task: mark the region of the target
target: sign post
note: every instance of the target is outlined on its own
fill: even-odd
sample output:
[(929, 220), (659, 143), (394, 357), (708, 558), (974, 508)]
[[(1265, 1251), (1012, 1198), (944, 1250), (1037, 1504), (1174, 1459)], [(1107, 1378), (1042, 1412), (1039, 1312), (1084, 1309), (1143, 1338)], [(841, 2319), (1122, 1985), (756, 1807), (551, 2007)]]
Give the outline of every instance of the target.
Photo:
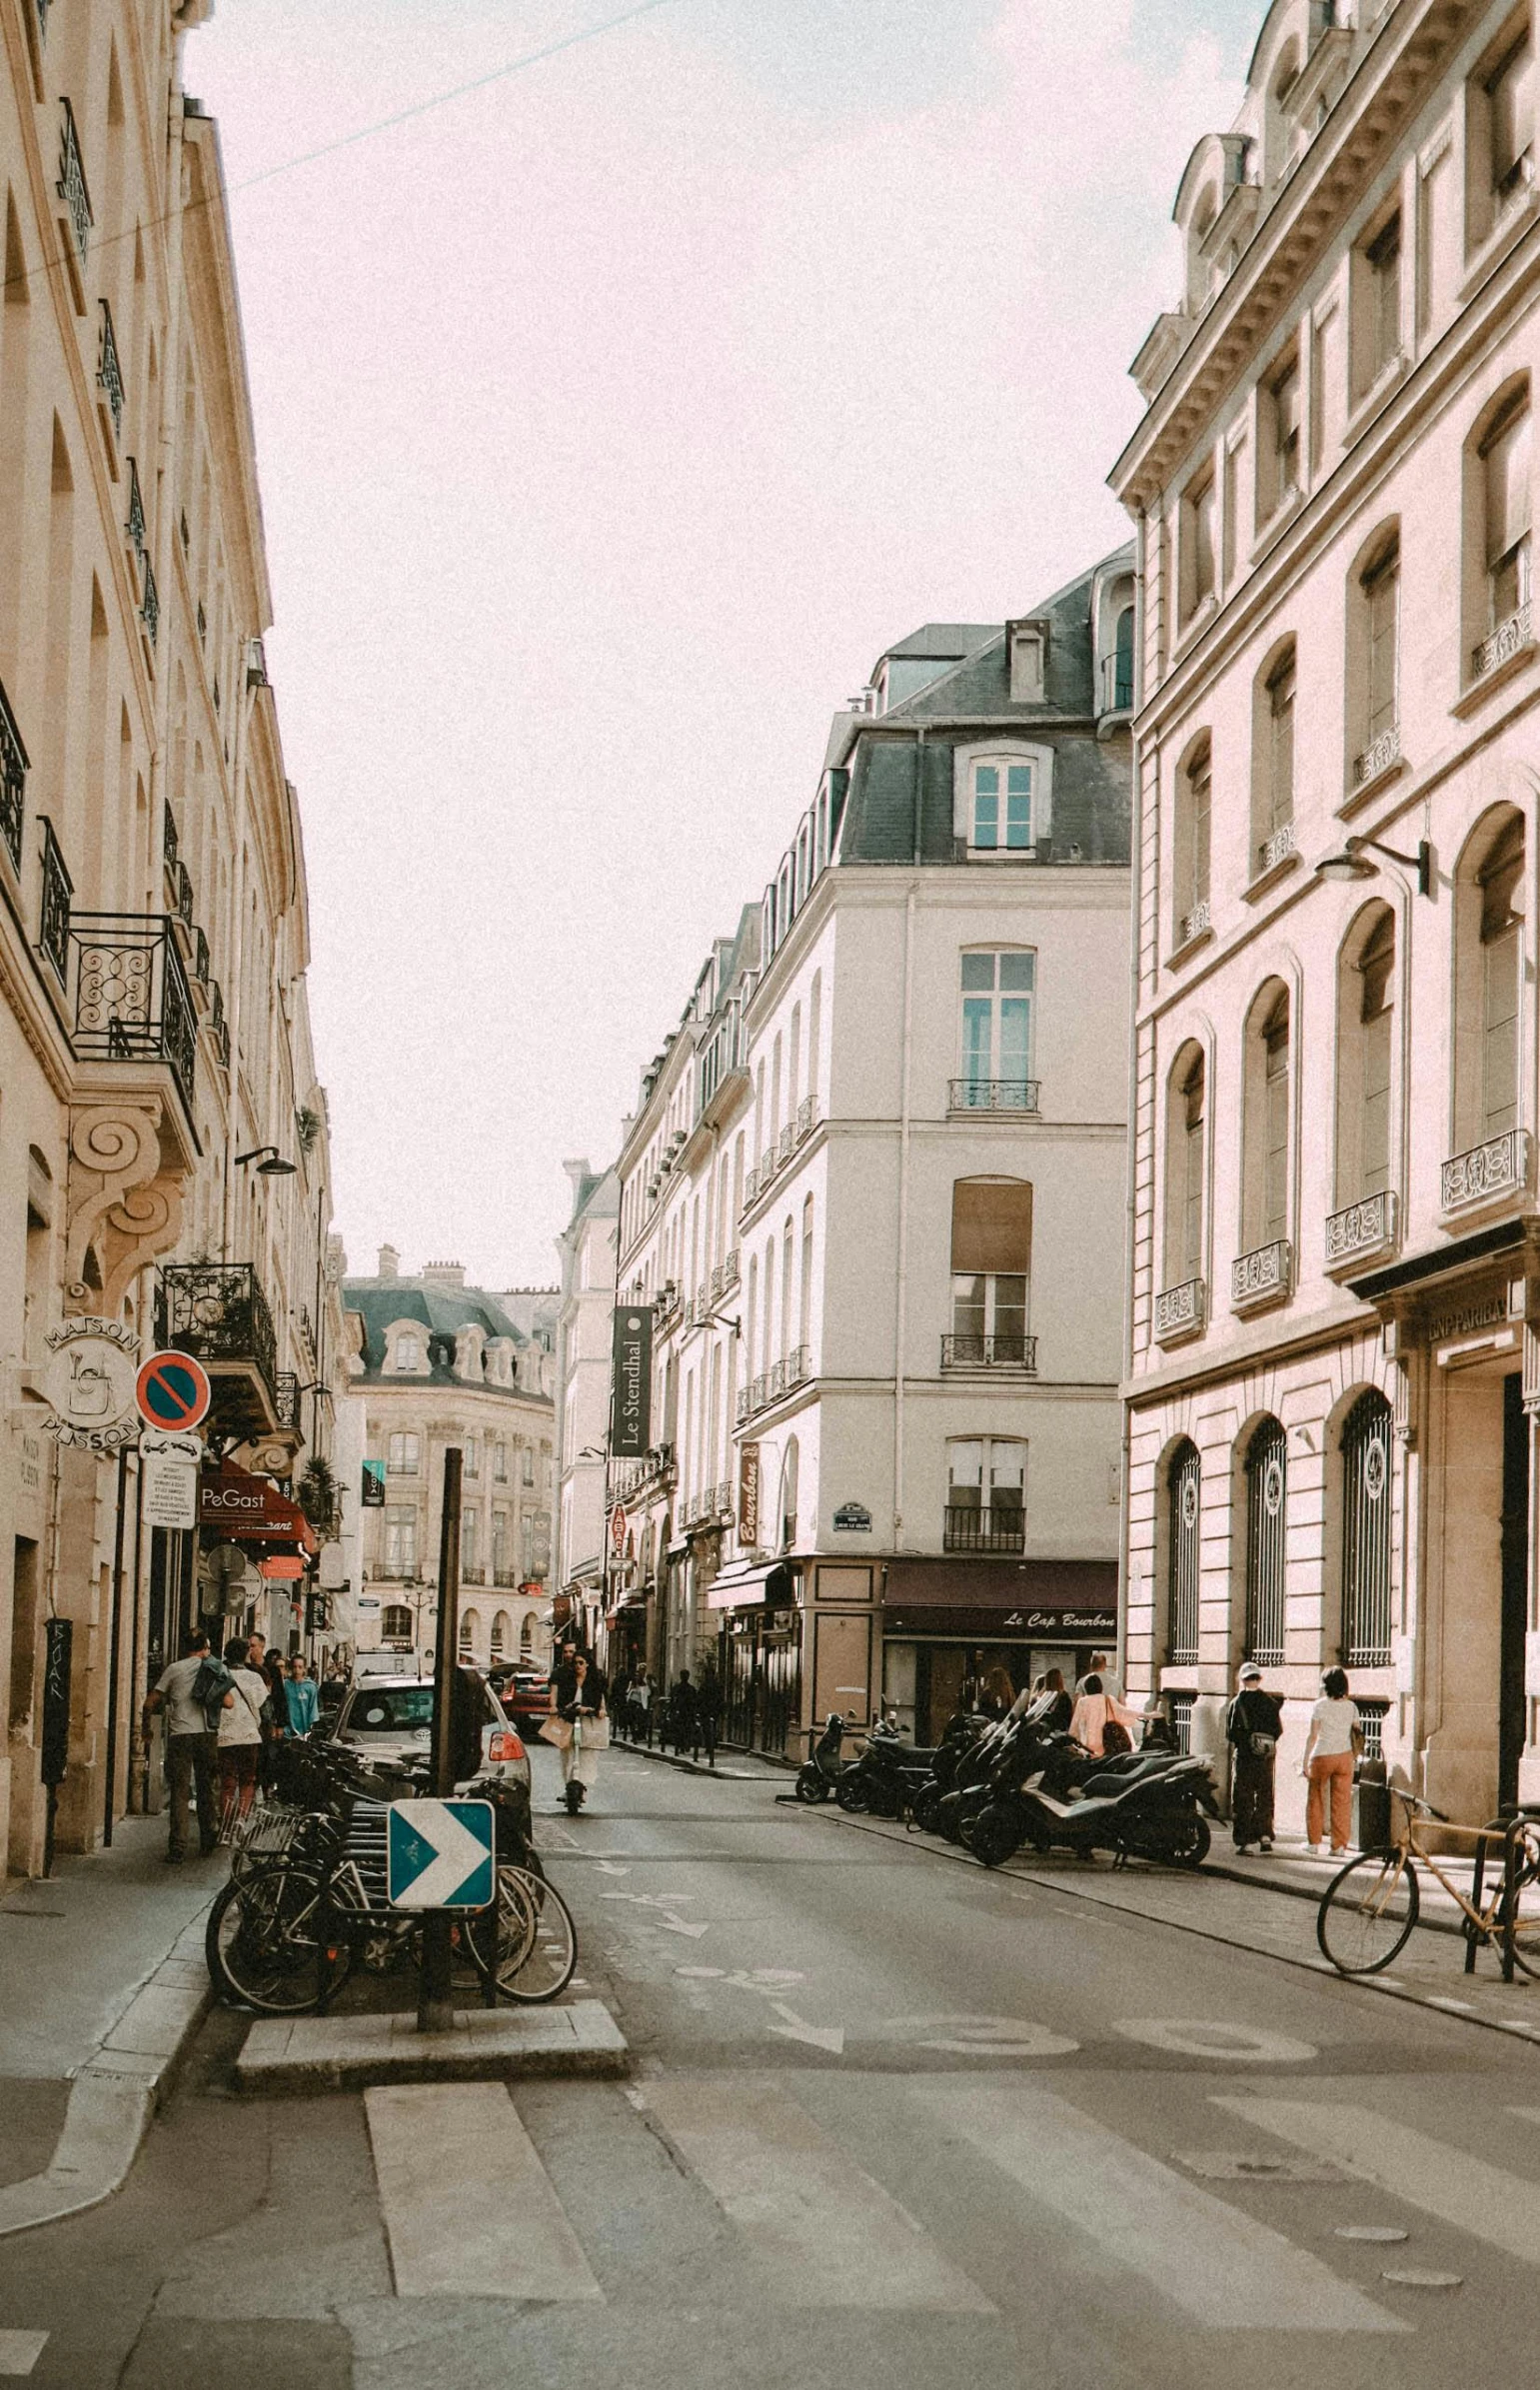
[(473, 1910), (488, 1907), (495, 1896), (495, 1813), (492, 1803), (472, 1800), (411, 1799), (392, 1803), (388, 1823), (388, 1895), (393, 1906), (430, 1911)]
[[(454, 1790), (452, 1712), (457, 1661), (463, 1453), (457, 1446), (445, 1450), (435, 1660), (435, 1685), (432, 1754), (432, 1791), (442, 1803)], [(452, 1919), (447, 1907), (424, 1915), (423, 1956), (417, 2028), (423, 2032), (451, 2031), (454, 2021), (452, 1974)]]

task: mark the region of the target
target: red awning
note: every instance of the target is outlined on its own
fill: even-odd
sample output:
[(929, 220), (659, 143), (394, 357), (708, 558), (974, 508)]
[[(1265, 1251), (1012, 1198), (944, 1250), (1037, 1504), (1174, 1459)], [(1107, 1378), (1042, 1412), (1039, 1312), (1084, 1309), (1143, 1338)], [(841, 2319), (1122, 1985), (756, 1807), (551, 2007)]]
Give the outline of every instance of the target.
[(216, 1474), (205, 1474), (201, 1481), (200, 1520), (204, 1526), (217, 1528), (223, 1537), (235, 1541), (259, 1540), (288, 1542), (314, 1554), (320, 1549), (316, 1536), (302, 1510), (269, 1481), (225, 1461)]
[(885, 1608), (912, 1605), (1027, 1613), (1116, 1612), (1117, 1562), (918, 1556), (893, 1558), (886, 1563)]

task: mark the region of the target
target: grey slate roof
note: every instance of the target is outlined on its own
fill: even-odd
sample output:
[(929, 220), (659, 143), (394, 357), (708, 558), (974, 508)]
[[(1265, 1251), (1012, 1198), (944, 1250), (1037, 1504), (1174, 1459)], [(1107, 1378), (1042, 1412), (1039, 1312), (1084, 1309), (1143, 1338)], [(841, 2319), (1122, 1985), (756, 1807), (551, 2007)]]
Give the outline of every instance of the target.
[[(343, 1286), (344, 1309), (358, 1313), (364, 1322), (363, 1356), (367, 1376), (379, 1376), (386, 1353), (386, 1333), (393, 1322), (409, 1318), (423, 1323), (431, 1366), (429, 1378), (417, 1377), (416, 1382), (463, 1383), (453, 1376), (456, 1331), (467, 1325), (481, 1325), (487, 1338), (507, 1338), (523, 1348), (530, 1340), (490, 1293), (474, 1288), (453, 1289), (402, 1275), (393, 1279), (348, 1279)], [(480, 1390), (506, 1390), (490, 1386)]]

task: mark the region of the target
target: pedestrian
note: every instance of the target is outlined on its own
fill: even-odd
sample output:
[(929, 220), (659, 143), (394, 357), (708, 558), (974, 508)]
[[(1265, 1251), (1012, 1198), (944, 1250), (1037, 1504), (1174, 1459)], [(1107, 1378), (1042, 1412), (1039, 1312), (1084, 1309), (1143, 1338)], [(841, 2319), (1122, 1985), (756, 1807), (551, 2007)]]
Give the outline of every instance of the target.
[[(1130, 1749), (1132, 1730), (1138, 1721), (1115, 1695), (1106, 1691), (1099, 1676), (1092, 1673), (1082, 1680), (1083, 1688), (1074, 1703), (1069, 1726), (1071, 1737), (1094, 1756)], [(1116, 1726), (1122, 1739), (1107, 1743), (1107, 1729)]]
[(699, 1699), (689, 1668), (683, 1668), (674, 1686), (670, 1701), (669, 1732), (677, 1754), (682, 1756), (687, 1742), (691, 1744), (693, 1757), (699, 1757), (700, 1733)]
[(1232, 1833), (1236, 1855), (1245, 1855), (1254, 1841), (1265, 1855), (1273, 1847), (1275, 1759), (1282, 1728), (1282, 1701), (1263, 1690), (1261, 1666), (1249, 1661), (1240, 1669), (1237, 1692), (1226, 1715), (1226, 1738), (1234, 1752), (1232, 1792)]
[(232, 1678), (236, 1699), (222, 1710), (217, 1731), (217, 1749), (221, 1794), (221, 1837), (228, 1841), (236, 1824), (250, 1813), (255, 1797), (261, 1760), (263, 1711), (269, 1696), (263, 1675), (250, 1664), (249, 1639), (236, 1635), (225, 1645), (224, 1660)]
[(645, 1738), (651, 1744), (651, 1721), (650, 1714), (652, 1690), (651, 1681), (646, 1672), (639, 1670), (632, 1680), (628, 1695), (628, 1718), (630, 1737), (634, 1744), (641, 1744)]
[(247, 1639), (248, 1665), (259, 1674), (263, 1671), (265, 1654), (267, 1649), (266, 1640), (260, 1631), (253, 1629)]
[(290, 1660), (289, 1681), (286, 1687), (290, 1730), (296, 1736), (306, 1735), (315, 1723), (318, 1706), (318, 1687), (309, 1675), (306, 1659), (300, 1654)]
[(1042, 1733), (1060, 1733), (1070, 1730), (1074, 1703), (1065, 1683), (1061, 1668), (1053, 1667), (1044, 1672), (1037, 1680), (1029, 1710), (1034, 1724)]
[(1007, 1671), (1002, 1664), (996, 1664), (988, 1670), (977, 1704), (980, 1713), (992, 1720), (999, 1720), (1007, 1716), (1016, 1698), (1016, 1689)]
[(703, 1669), (698, 1698), (698, 1710), (702, 1742), (706, 1750), (709, 1767), (714, 1768), (722, 1714), (722, 1694), (720, 1677), (715, 1663), (709, 1660)]
[(625, 1669), (612, 1681), (613, 1730), (624, 1737), (629, 1729), (631, 1675), (629, 1669)]
[(260, 1668), (268, 1693), (268, 1713), (263, 1726), (263, 1743), (259, 1771), (260, 1781), (265, 1795), (276, 1790), (280, 1751), (288, 1731), (290, 1715), (286, 1679), (282, 1660), (276, 1648), (268, 1648)]
[(1329, 1798), (1329, 1826), (1332, 1856), (1345, 1856), (1349, 1839), (1354, 1759), (1363, 1749), (1362, 1719), (1358, 1707), (1350, 1697), (1347, 1675), (1337, 1666), (1324, 1674), (1321, 1697), (1313, 1706), (1301, 1772), (1307, 1780), (1306, 1839), (1309, 1852), (1318, 1856)]
[(1102, 1692), (1119, 1700), (1122, 1695), (1122, 1684), (1105, 1653), (1096, 1650), (1091, 1655), (1086, 1673), (1075, 1683), (1074, 1696), (1077, 1701), (1087, 1690), (1091, 1675), (1099, 1678)]
[(166, 1667), (145, 1703), (144, 1738), (148, 1749), (150, 1741), (150, 1718), (164, 1707), (167, 1716), (166, 1745), (170, 1793), (167, 1862), (182, 1864), (187, 1852), (190, 1796), (195, 1794), (201, 1851), (204, 1856), (216, 1849), (219, 1837), (216, 1785), (219, 1713), (237, 1699), (222, 1665), (215, 1681), (227, 1686), (206, 1704), (200, 1694), (213, 1677), (207, 1632), (194, 1626), (183, 1635), (183, 1656)]
[(569, 1695), (540, 1729), (542, 1736), (561, 1750), (565, 1801), (569, 1814), (577, 1815), (596, 1779), (598, 1754), (609, 1740), (605, 1679), (580, 1651), (572, 1663)]

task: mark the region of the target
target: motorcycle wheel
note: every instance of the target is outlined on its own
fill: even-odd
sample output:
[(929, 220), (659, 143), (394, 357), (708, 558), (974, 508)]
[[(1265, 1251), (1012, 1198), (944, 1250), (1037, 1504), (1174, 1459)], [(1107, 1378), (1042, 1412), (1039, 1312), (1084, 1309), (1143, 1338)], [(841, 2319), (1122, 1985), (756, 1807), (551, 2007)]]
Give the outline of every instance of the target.
[(797, 1800), (808, 1804), (815, 1803), (826, 1797), (824, 1785), (815, 1768), (809, 1764), (804, 1764), (798, 1771), (795, 1779), (794, 1792)]
[(930, 1787), (920, 1791), (913, 1802), (911, 1812), (912, 1820), (917, 1829), (927, 1833), (936, 1833), (940, 1828), (939, 1805), (941, 1796), (938, 1788)]
[(1011, 1856), (1019, 1845), (1019, 1835), (1015, 1821), (1006, 1810), (991, 1804), (979, 1812), (971, 1821), (965, 1837), (975, 1857), (986, 1867), (995, 1867)]
[(852, 1776), (844, 1776), (839, 1779), (835, 1786), (834, 1795), (837, 1804), (845, 1813), (858, 1814), (864, 1811), (867, 1805), (864, 1788), (856, 1783)]
[(1131, 1854), (1159, 1863), (1190, 1867), (1198, 1867), (1209, 1853), (1212, 1835), (1207, 1821), (1199, 1812), (1171, 1819), (1168, 1824), (1150, 1833), (1145, 1843), (1128, 1845)]

